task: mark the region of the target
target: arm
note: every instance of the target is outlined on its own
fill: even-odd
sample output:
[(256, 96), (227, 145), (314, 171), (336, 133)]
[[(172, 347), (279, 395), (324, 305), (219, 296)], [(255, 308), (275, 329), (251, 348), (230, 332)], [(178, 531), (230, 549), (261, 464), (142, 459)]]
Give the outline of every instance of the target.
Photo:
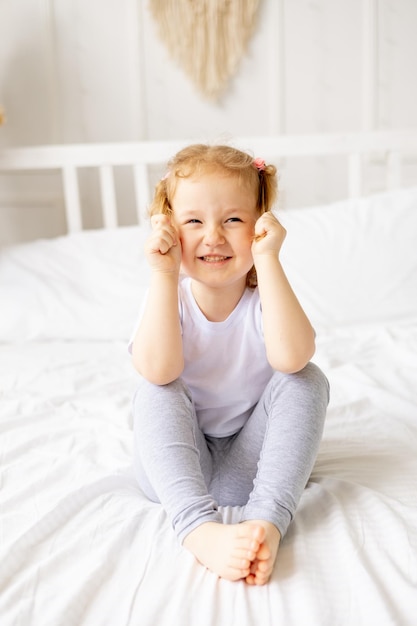
[(258, 287), (261, 299), (265, 342), (268, 360), (273, 368), (279, 371), (290, 373), (298, 371), (306, 365), (313, 355), (315, 350), (315, 333), (310, 323), (292, 289), (285, 274), (279, 259), (279, 252), (286, 235), (286, 231), (272, 213), (265, 213), (257, 221), (255, 227), (255, 238), (252, 247), (254, 262), (258, 278)]
[(157, 215), (152, 218), (153, 231), (145, 246), (145, 253), (152, 270), (149, 292), (144, 312), (133, 342), (132, 353), (133, 363), (138, 372), (149, 381), (159, 386), (171, 382), (180, 376), (184, 368), (181, 329), (178, 308), (178, 284), (181, 259), (181, 246), (175, 230), (171, 225), (170, 219), (164, 215)]

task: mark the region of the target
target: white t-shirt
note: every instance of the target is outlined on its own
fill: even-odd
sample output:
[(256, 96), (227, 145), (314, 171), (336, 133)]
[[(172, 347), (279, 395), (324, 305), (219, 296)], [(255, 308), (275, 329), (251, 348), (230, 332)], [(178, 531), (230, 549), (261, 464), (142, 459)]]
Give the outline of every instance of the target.
[(243, 426), (263, 392), (272, 375), (273, 371), (267, 360), (263, 334), (261, 307), (258, 289), (246, 289), (239, 303), (226, 320), (219, 322), (212, 322), (207, 319), (198, 307), (191, 290), (191, 280), (187, 277), (182, 277), (179, 284), (179, 309), (182, 332), (185, 367), (181, 377), (190, 389), (195, 407), (200, 427), (205, 434), (217, 437), (224, 437), (234, 434)]
[(267, 360), (262, 327), (261, 307), (258, 289), (247, 289), (236, 307), (227, 319), (221, 322), (210, 322), (200, 310), (192, 294), (190, 278), (182, 278), (179, 287), (179, 297), (180, 317), (182, 329), (185, 366), (182, 377), (191, 390), (200, 427), (205, 434), (217, 437), (228, 436), (238, 431), (244, 424), (263, 392), (273, 372)]

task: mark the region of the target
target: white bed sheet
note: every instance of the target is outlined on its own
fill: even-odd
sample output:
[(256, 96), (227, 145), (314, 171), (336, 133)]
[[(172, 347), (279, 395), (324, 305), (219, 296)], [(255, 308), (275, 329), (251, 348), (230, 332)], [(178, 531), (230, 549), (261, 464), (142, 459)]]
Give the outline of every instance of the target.
[[(292, 212), (281, 216), (288, 231), (282, 258), (295, 290), (319, 333), (316, 360), (330, 379), (331, 396), (324, 436), (313, 475), (281, 547), (271, 581), (260, 589), (218, 579), (178, 545), (162, 508), (148, 501), (136, 486), (132, 473), (132, 430), (130, 406), (136, 379), (127, 350), (127, 343), (148, 279), (142, 251), (146, 227), (91, 232), (18, 246), (0, 253), (0, 626), (278, 626), (417, 626), (417, 188)], [(223, 509), (225, 521), (234, 520), (235, 510)]]
[[(135, 380), (124, 341), (52, 341), (2, 347), (1, 494), (0, 616), (2, 626), (85, 626), (137, 624), (144, 626), (218, 626), (222, 624), (274, 626), (278, 624), (324, 626), (367, 624), (413, 626), (417, 615), (417, 454), (417, 421), (415, 395), (417, 376), (417, 324), (389, 326), (332, 331), (320, 337), (316, 361), (325, 369), (331, 384), (332, 396), (322, 445), (312, 479), (304, 494), (296, 517), (281, 547), (271, 582), (261, 589), (222, 580), (200, 566), (177, 542), (161, 507), (146, 500), (137, 487), (131, 472), (132, 441), (130, 403)], [(226, 520), (233, 520), (233, 509), (223, 509)]]

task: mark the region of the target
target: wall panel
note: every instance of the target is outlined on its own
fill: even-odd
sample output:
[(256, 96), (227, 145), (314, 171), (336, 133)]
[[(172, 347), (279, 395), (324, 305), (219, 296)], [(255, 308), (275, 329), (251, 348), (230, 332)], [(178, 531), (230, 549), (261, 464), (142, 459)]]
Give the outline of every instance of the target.
[(136, 6), (133, 1), (101, 0), (72, 0), (72, 2), (54, 1), (60, 107), (62, 120), (61, 125), (62, 141), (67, 142), (126, 140), (138, 138), (137, 110), (138, 100), (137, 90), (139, 82), (136, 40), (138, 30)]
[(3, 0), (0, 4), (0, 104), (5, 108), (7, 116), (7, 125), (0, 128), (0, 145), (20, 145), (51, 141), (50, 81), (48, 76), (49, 54), (45, 36), (45, 18), (43, 3), (38, 1), (18, 0), (11, 2)]
[(417, 123), (417, 9), (417, 2), (413, 0), (386, 0), (380, 2), (379, 19), (379, 46), (378, 51), (380, 76), (379, 77), (380, 103), (378, 125), (386, 127), (415, 127)]

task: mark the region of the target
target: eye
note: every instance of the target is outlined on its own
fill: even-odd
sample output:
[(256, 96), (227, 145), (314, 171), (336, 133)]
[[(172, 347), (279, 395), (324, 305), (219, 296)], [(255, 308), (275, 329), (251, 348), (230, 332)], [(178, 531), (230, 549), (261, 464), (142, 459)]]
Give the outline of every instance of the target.
[(201, 225), (202, 221), (196, 218), (191, 218), (193, 219), (190, 219), (185, 223), (190, 224), (195, 224), (200, 223)]
[(242, 220), (238, 217), (232, 217), (225, 221), (228, 222), (232, 222), (230, 223), (237, 222), (242, 222)]

